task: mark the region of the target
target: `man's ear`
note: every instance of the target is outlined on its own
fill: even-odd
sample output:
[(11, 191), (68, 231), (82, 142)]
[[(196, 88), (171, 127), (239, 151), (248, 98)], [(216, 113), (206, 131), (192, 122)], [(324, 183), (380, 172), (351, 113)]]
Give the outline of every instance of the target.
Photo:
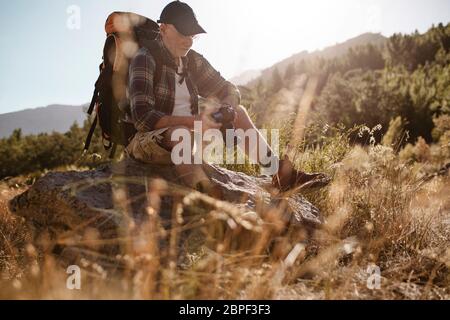
[(163, 23), (161, 23), (160, 26), (160, 31), (161, 33), (165, 33), (167, 28), (167, 24)]

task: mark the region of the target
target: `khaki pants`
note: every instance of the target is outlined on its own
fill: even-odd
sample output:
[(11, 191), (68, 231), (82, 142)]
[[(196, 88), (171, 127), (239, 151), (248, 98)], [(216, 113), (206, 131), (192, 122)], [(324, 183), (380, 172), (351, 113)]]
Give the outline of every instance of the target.
[(125, 149), (125, 153), (130, 157), (136, 160), (149, 164), (170, 165), (172, 164), (171, 157), (171, 152), (162, 147), (159, 143), (161, 143), (163, 139), (163, 135), (169, 128), (163, 128), (149, 132), (137, 132), (131, 141)]

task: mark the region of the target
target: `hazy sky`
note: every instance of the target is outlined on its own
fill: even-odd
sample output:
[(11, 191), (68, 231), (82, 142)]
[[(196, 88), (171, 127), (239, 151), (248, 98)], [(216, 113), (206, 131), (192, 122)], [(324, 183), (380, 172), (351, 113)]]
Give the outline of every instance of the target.
[[(203, 54), (224, 77), (230, 78), (246, 70), (266, 68), (283, 59), (303, 50), (311, 51), (341, 42), (365, 32), (380, 32), (387, 37), (396, 32), (410, 33), (416, 29), (423, 33), (433, 24), (450, 22), (450, 0), (296, 0), (186, 0), (194, 10), (200, 23), (208, 33), (197, 40), (193, 48)], [(132, 11), (156, 20), (164, 6), (171, 1), (163, 0), (131, 1), (117, 0), (0, 0), (0, 113), (8, 112), (55, 103), (75, 105), (85, 103), (90, 100), (100, 61), (105, 37), (104, 22), (111, 11)]]

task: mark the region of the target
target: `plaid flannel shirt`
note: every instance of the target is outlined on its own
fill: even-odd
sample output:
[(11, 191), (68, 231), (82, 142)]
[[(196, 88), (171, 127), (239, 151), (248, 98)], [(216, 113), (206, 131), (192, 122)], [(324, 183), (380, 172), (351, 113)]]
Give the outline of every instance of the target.
[[(154, 130), (155, 125), (162, 117), (172, 114), (174, 108), (175, 96), (175, 73), (178, 68), (174, 59), (164, 45), (159, 37), (156, 41), (161, 50), (164, 63), (161, 70), (161, 78), (156, 88), (154, 88), (153, 79), (155, 68), (155, 61), (147, 48), (141, 48), (130, 62), (128, 84), (128, 94), (130, 101), (131, 120), (138, 131), (146, 132)], [(188, 62), (194, 62), (196, 65), (193, 72), (188, 71), (185, 79), (191, 98), (191, 111), (193, 115), (198, 114), (198, 96), (207, 98), (214, 97), (218, 99), (222, 102), (226, 102), (232, 104), (239, 104), (241, 97), (238, 88), (233, 84), (225, 80), (210, 64), (203, 56), (191, 49), (187, 57), (182, 57), (183, 65), (189, 71)]]

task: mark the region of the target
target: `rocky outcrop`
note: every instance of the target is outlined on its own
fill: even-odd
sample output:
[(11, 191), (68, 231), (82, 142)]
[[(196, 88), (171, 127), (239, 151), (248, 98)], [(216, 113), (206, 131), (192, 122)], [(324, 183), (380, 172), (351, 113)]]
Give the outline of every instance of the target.
[(266, 187), (270, 182), (267, 177), (254, 177), (212, 165), (205, 165), (204, 168), (213, 181), (221, 187), (226, 201), (219, 201), (181, 186), (172, 166), (147, 166), (129, 159), (123, 161), (90, 171), (51, 172), (41, 178), (27, 191), (11, 200), (10, 207), (12, 212), (25, 218), (34, 229), (38, 238), (44, 234), (47, 241), (51, 243), (55, 249), (71, 246), (83, 247), (83, 243), (89, 248), (93, 246), (103, 253), (116, 254), (120, 251), (121, 242), (112, 240), (123, 238), (126, 233), (147, 222), (149, 217), (156, 215), (161, 226), (167, 230), (176, 219), (178, 225), (192, 224), (193, 219), (216, 220), (226, 229), (235, 229), (244, 230), (257, 236), (265, 222), (264, 212), (275, 212), (285, 223), (285, 227), (317, 227), (321, 222), (318, 210), (299, 194), (284, 198), (271, 197)]

